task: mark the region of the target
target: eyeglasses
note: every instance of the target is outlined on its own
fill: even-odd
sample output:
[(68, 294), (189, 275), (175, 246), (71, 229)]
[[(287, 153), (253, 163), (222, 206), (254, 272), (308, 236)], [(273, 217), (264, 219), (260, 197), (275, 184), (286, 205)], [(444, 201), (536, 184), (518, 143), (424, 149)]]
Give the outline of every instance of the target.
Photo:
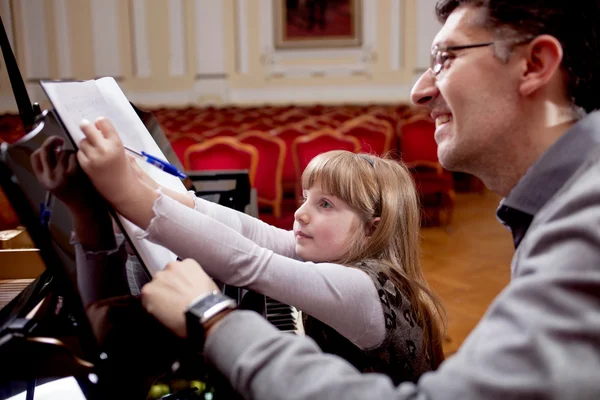
[(441, 72), (444, 67), (445, 63), (452, 57), (450, 53), (456, 51), (474, 48), (486, 47), (494, 44), (496, 42), (491, 42), (479, 43), (467, 45), (451, 46), (434, 46), (431, 52), (430, 68), (434, 76), (436, 76)]
[(486, 47), (494, 44), (500, 41), (513, 41), (512, 46), (519, 46), (531, 42), (536, 36), (527, 36), (520, 38), (511, 38), (499, 39), (495, 41), (474, 44), (453, 46), (440, 46), (438, 45), (434, 46), (431, 52), (430, 64), (430, 68), (434, 76), (437, 76), (443, 69), (447, 61), (453, 57), (452, 53), (461, 50)]

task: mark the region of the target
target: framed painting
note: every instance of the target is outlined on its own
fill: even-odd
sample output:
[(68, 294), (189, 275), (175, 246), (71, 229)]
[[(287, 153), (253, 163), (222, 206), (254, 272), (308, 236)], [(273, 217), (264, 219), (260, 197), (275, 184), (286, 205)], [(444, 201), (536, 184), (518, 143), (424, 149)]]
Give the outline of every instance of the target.
[(333, 48), (338, 47), (359, 47), (362, 42), (362, 0), (273, 0), (275, 20), (275, 49)]

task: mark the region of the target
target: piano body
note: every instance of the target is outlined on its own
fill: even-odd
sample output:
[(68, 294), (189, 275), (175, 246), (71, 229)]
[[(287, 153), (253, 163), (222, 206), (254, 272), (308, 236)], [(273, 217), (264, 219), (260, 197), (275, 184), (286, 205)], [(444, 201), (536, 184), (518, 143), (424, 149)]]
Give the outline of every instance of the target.
[[(47, 193), (36, 180), (31, 168), (29, 157), (49, 136), (62, 136), (68, 150), (70, 140), (57, 114), (51, 110), (42, 111), (35, 105), (31, 104), (0, 18), (0, 43), (23, 124), (27, 133), (21, 140), (12, 145), (3, 144), (0, 159), (0, 184), (38, 250), (46, 270), (0, 311), (0, 382), (24, 381), (32, 394), (37, 382), (60, 377), (74, 376), (88, 399), (101, 399), (113, 397), (141, 398), (140, 393), (146, 394), (152, 379), (172, 372), (191, 377), (203, 377), (217, 388), (214, 398), (237, 398), (235, 394), (203, 362), (202, 356), (191, 355), (188, 347), (147, 314), (136, 297), (115, 298), (111, 305), (90, 317), (90, 308), (84, 307), (77, 283), (75, 253), (69, 239), (72, 226), (66, 207), (56, 200), (52, 203), (51, 222), (47, 227), (40, 224), (42, 210), (38, 206), (48, 201)], [(250, 308), (260, 313), (279, 329), (302, 335), (301, 319), (294, 308), (253, 292), (233, 287), (223, 287), (224, 292), (236, 299), (242, 308)], [(140, 110), (134, 106), (138, 114), (171, 164), (181, 166), (164, 133), (151, 113)], [(244, 210), (251, 213), (255, 206), (255, 198), (251, 191), (244, 194)], [(104, 332), (101, 341), (98, 336), (98, 315), (102, 320)], [(183, 182), (189, 190), (195, 187), (191, 179)], [(117, 394), (113, 393), (116, 387), (127, 388)], [(239, 187), (250, 189), (249, 183)], [(173, 369), (174, 364), (182, 367)]]

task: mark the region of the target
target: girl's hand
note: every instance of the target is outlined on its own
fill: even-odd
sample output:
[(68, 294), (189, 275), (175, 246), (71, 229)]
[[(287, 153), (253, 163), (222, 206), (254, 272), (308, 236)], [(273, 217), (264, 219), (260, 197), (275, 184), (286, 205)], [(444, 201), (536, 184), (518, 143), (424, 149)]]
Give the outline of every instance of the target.
[(139, 165), (135, 157), (128, 154), (128, 158), (132, 169), (140, 180), (143, 183), (155, 190), (159, 189), (160, 185), (143, 170)]
[(112, 123), (107, 118), (99, 118), (93, 125), (87, 121), (82, 121), (81, 128), (86, 137), (80, 142), (77, 157), (80, 165), (100, 194), (118, 210), (125, 203), (130, 202), (136, 198), (135, 189), (139, 187), (141, 181), (132, 168), (120, 138)]

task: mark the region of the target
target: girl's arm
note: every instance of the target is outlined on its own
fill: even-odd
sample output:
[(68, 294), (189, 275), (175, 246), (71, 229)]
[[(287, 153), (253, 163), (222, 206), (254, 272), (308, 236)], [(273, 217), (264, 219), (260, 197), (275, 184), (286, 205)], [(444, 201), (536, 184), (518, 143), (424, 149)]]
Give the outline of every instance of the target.
[(295, 242), (293, 231), (281, 229), (266, 223), (257, 218), (233, 209), (199, 198), (192, 193), (195, 205), (194, 209), (227, 226), (247, 238), (251, 240), (259, 246), (267, 248), (278, 254), (292, 258), (296, 258), (295, 247)]
[(126, 218), (141, 228), (147, 230), (145, 237), (165, 246), (181, 257), (196, 259), (210, 275), (222, 282), (255, 290), (282, 302), (295, 306), (327, 324), (361, 348), (370, 348), (382, 343), (386, 333), (383, 312), (374, 284), (368, 275), (362, 271), (334, 264), (321, 264), (305, 263), (276, 254), (271, 250), (260, 246), (224, 224), (181, 204), (167, 196), (161, 195), (147, 184), (139, 185), (140, 179), (130, 165), (117, 132), (111, 122), (104, 118), (96, 121), (94, 125), (86, 123), (81, 126), (87, 138), (80, 142), (77, 157), (80, 164), (100, 193)]
[(143, 237), (168, 248), (183, 258), (192, 258), (199, 262), (209, 275), (227, 284), (248, 288), (300, 309), (330, 326), (361, 348), (373, 348), (382, 342), (386, 332), (382, 307), (374, 283), (368, 275), (360, 270), (336, 264), (303, 262), (279, 255), (249, 240), (223, 224), (184, 206), (167, 196), (161, 195), (154, 203), (154, 216)]
[(193, 191), (185, 193), (178, 192), (161, 186), (155, 181), (144, 171), (139, 166), (134, 158), (130, 156), (130, 163), (142, 182), (155, 189), (159, 189), (165, 194), (184, 205), (204, 214), (228, 226), (239, 233), (263, 247), (267, 247), (276, 253), (289, 257), (295, 258), (295, 243), (292, 232), (281, 229), (265, 223), (259, 219), (230, 208), (197, 197)]

